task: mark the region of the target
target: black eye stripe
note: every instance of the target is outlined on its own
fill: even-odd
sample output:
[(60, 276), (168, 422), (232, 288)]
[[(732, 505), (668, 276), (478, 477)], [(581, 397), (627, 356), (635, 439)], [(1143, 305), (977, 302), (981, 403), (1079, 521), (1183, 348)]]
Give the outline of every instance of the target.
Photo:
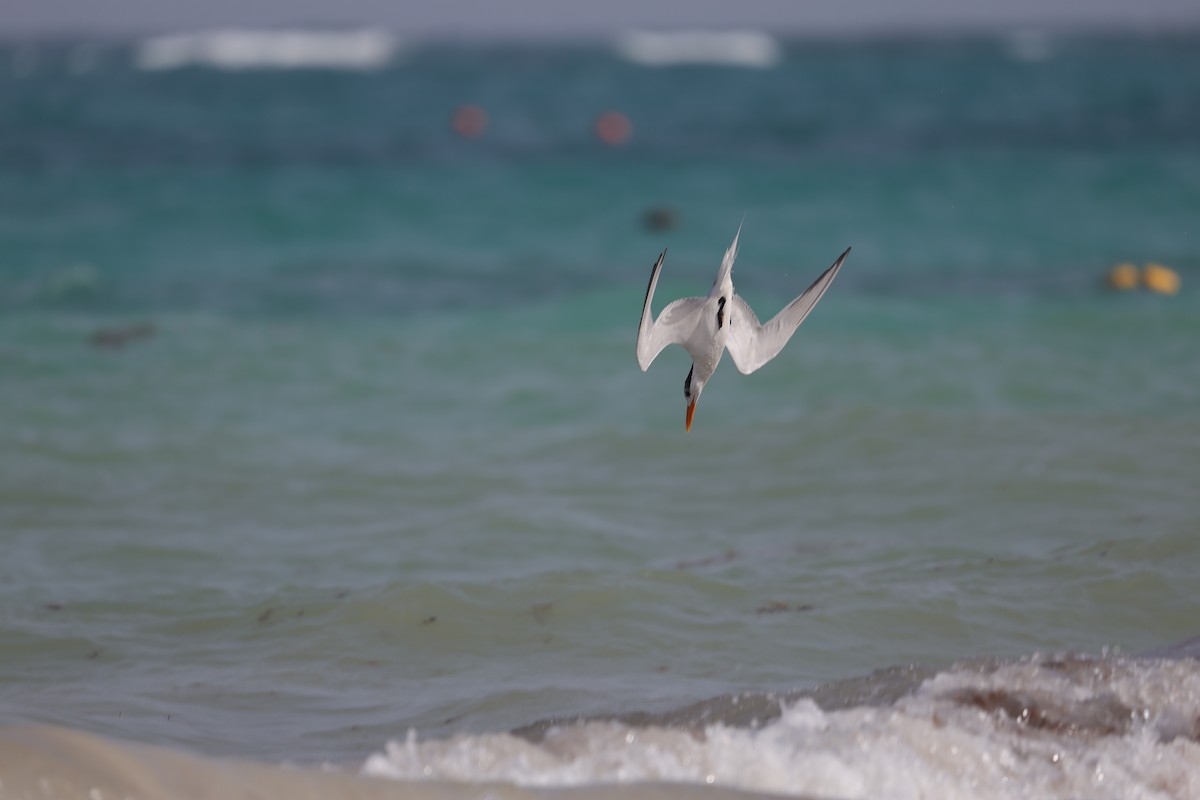
[(685, 397), (691, 397), (691, 389), (694, 367), (694, 363), (685, 379), (684, 386), (684, 391)]
[(726, 297), (723, 296), (718, 299), (717, 324), (719, 329), (723, 327), (724, 319), (724, 311), (726, 303)]

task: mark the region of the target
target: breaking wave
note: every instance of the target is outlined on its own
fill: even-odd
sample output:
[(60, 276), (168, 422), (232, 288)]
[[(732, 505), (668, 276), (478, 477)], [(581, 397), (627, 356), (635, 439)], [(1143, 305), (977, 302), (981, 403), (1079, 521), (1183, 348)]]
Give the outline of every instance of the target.
[(501, 781), (542, 787), (667, 781), (783, 794), (861, 798), (1070, 798), (1192, 798), (1200, 796), (1200, 667), (1192, 660), (1036, 656), (1013, 663), (964, 664), (923, 678), (917, 670), (894, 670), (804, 695), (727, 697), (691, 709), (683, 715), (553, 722), (506, 734), (460, 734), (444, 740), (420, 741), (414, 732), (369, 759), (362, 769), (367, 775), (407, 780)]

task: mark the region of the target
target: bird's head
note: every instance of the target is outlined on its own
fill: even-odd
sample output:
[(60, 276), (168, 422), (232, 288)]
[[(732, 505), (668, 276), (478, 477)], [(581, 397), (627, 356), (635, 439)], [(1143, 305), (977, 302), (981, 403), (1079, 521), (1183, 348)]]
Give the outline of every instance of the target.
[(692, 369), (690, 369), (684, 383), (684, 396), (687, 407), (685, 421), (685, 430), (690, 431), (696, 404), (704, 386), (704, 381), (694, 378), (694, 364)]

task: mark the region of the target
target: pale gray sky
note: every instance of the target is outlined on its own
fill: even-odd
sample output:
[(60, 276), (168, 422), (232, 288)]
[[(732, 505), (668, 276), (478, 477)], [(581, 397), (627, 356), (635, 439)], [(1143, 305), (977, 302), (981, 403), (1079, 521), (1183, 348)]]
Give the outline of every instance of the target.
[(592, 2), (565, 0), (426, 0), (417, 3), (402, 0), (4, 0), (0, 12), (0, 34), (57, 33), (133, 33), (184, 30), (221, 26), (344, 25), (372, 24), (386, 27), (400, 34), (502, 37), (562, 35), (575, 36), (601, 35), (633, 27), (762, 27), (785, 34), (828, 34), (906, 30), (962, 30), (1025, 27), (1200, 28), (1200, 3), (1195, 0), (1005, 0), (998, 2), (939, 0), (599, 0)]

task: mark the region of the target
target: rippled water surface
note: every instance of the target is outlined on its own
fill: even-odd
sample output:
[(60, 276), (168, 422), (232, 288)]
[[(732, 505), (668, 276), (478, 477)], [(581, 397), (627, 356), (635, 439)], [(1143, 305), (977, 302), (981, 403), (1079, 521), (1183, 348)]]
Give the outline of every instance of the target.
[[(45, 723), (217, 756), (362, 765), (370, 775), (544, 785), (684, 780), (742, 789), (841, 796), (1039, 796), (1186, 797), (1196, 795), (1195, 667), (1186, 649), (1161, 662), (1131, 656), (1195, 636), (1200, 554), (1200, 382), (1197, 227), (1200, 211), (1200, 60), (1193, 39), (1060, 39), (1042, 61), (1019, 58), (992, 39), (792, 45), (771, 69), (636, 67), (599, 48), (421, 48), (373, 72), (141, 70), (131, 50), (105, 46), (84, 71), (61, 44), (0, 62), (0, 262), (0, 714), (7, 724)], [(657, 301), (703, 291), (744, 215), (736, 286), (766, 318), (852, 244), (840, 278), (780, 358), (747, 378), (725, 363), (705, 390), (691, 433), (683, 433), (685, 353), (669, 350), (643, 375), (632, 353), (640, 304), (654, 257), (670, 247)], [(1121, 261), (1166, 263), (1180, 281), (1177, 294), (1105, 289), (1107, 269)], [(590, 126), (607, 109), (627, 114), (634, 133), (621, 148), (598, 144)], [(459, 139), (447, 124), (461, 103), (485, 106), (490, 124), (481, 139)]]

